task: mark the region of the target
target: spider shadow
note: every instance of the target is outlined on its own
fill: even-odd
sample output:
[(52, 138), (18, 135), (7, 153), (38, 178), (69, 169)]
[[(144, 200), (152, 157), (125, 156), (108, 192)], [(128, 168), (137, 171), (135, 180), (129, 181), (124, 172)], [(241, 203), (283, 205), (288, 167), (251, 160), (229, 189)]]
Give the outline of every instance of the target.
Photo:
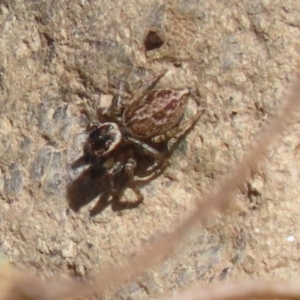
[[(99, 197), (95, 205), (90, 211), (90, 216), (92, 217), (101, 213), (110, 205), (113, 211), (120, 211), (128, 209), (133, 209), (139, 206), (142, 203), (137, 201), (133, 202), (126, 201), (122, 202), (120, 201), (126, 189), (130, 187), (130, 181), (124, 169), (112, 178), (107, 176), (107, 171), (104, 165), (106, 159), (100, 160), (93, 160), (93, 158), (84, 155), (71, 164), (71, 168), (76, 169), (87, 164), (89, 167), (82, 172), (67, 188), (67, 199), (69, 206), (73, 211), (77, 212), (84, 206), (92, 202), (95, 198)], [(183, 139), (190, 130), (188, 130), (183, 136), (178, 139), (160, 145), (155, 148), (161, 152), (167, 161), (168, 161)], [(147, 168), (153, 164), (153, 160), (149, 159), (149, 157), (145, 156), (140, 153), (136, 153), (136, 157), (138, 162), (137, 166), (136, 173), (140, 178), (147, 177)], [(162, 174), (168, 165), (167, 163), (157, 174), (148, 181), (140, 182), (138, 187), (142, 187)], [(115, 193), (112, 192), (111, 187), (111, 180), (114, 180)]]
[[(93, 208), (90, 211), (90, 216), (92, 217), (102, 213), (110, 205), (113, 211), (120, 211), (128, 209), (133, 209), (139, 206), (142, 203), (137, 201), (133, 202), (125, 201), (120, 202), (126, 189), (130, 187), (130, 183), (127, 175), (124, 170), (119, 173), (112, 179), (105, 175), (107, 171), (103, 166), (104, 160), (92, 163), (86, 156), (82, 156), (70, 165), (75, 169), (88, 164), (90, 166), (82, 172), (75, 180), (68, 185), (66, 195), (69, 206), (73, 211), (78, 212), (83, 207), (87, 205), (98, 197), (97, 201)], [(143, 166), (139, 171), (139, 175), (142, 176), (145, 174), (145, 166), (151, 165), (152, 161), (148, 161), (143, 158), (139, 158)], [(111, 186), (111, 181), (113, 179), (116, 193), (112, 193)], [(149, 182), (143, 182), (138, 185), (142, 187)], [(158, 174), (154, 177), (157, 177), (161, 174)]]

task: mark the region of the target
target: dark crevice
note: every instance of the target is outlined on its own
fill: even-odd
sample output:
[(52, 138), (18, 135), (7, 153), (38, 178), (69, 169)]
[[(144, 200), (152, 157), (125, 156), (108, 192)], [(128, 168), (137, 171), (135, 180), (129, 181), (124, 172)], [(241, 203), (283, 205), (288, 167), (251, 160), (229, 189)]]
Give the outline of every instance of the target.
[(149, 31), (144, 41), (144, 44), (146, 51), (151, 51), (159, 48), (164, 44), (164, 40), (154, 31)]

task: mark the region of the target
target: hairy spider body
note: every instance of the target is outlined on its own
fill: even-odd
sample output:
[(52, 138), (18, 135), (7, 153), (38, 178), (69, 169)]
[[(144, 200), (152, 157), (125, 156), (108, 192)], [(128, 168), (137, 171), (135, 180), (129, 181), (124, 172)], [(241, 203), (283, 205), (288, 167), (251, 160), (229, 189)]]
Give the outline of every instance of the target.
[[(160, 146), (171, 139), (178, 139), (188, 132), (200, 117), (202, 111), (198, 111), (193, 117), (182, 123), (179, 123), (183, 115), (187, 104), (189, 93), (189, 89), (177, 90), (164, 89), (158, 90), (151, 90), (156, 83), (166, 72), (162, 72), (152, 81), (144, 95), (140, 96), (137, 100), (133, 100), (127, 107), (124, 107), (120, 95), (113, 99), (111, 107), (107, 110), (100, 109), (98, 112), (99, 119), (107, 121), (103, 123), (93, 123), (87, 127), (88, 137), (84, 147), (84, 151), (85, 155), (91, 158), (90, 163), (105, 169), (111, 185), (111, 194), (114, 198), (118, 198), (118, 182), (121, 176), (123, 181), (124, 176), (128, 179), (124, 181), (133, 189), (137, 197), (137, 200), (134, 205), (140, 204), (143, 200), (143, 196), (139, 188), (139, 183), (146, 182), (154, 178), (161, 173), (168, 164), (168, 160), (165, 153), (160, 152)], [(137, 166), (137, 157), (142, 156), (150, 158), (151, 164), (146, 168), (143, 176), (136, 176)]]
[(170, 90), (158, 90), (152, 91), (134, 102), (124, 110), (122, 117), (122, 123), (126, 130), (132, 137), (142, 139), (144, 140), (163, 134), (173, 127), (178, 123), (182, 116), (188, 99), (189, 91), (186, 89), (178, 91)]

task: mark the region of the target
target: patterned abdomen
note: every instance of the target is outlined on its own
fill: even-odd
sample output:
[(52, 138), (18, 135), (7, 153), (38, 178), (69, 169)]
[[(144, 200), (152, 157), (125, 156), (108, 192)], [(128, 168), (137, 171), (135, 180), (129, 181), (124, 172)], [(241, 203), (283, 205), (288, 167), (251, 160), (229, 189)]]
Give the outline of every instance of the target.
[(149, 92), (148, 94), (135, 101), (125, 109), (122, 118), (122, 122), (126, 130), (132, 137), (142, 139), (148, 139), (158, 135), (164, 134), (167, 131), (175, 126), (180, 120), (183, 114), (188, 98), (189, 93), (188, 89), (178, 91), (174, 90), (157, 90)]

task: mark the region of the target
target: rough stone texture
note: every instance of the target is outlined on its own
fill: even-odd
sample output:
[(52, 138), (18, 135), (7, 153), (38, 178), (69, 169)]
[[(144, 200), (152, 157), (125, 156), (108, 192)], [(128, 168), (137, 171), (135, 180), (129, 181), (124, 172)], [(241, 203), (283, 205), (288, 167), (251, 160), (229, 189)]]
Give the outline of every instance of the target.
[[(194, 204), (195, 197), (208, 189), (212, 181), (226, 175), (229, 169), (247, 150), (258, 130), (276, 112), (298, 59), (300, 35), (300, 2), (295, 0), (279, 1), (206, 1), (196, 0), (160, 1), (122, 0), (114, 1), (94, 0), (63, 1), (1, 0), (0, 5), (0, 196), (0, 250), (16, 265), (39, 271), (45, 276), (84, 276), (99, 270), (104, 266), (117, 264), (134, 253), (154, 235), (174, 227), (174, 219), (185, 217)], [(69, 165), (81, 155), (85, 124), (95, 118), (96, 107), (106, 104), (108, 75), (112, 78), (119, 78), (132, 69), (129, 85), (134, 87), (138, 79), (166, 68), (170, 71), (161, 81), (160, 86), (177, 88), (190, 87), (199, 91), (201, 105), (207, 108), (207, 112), (172, 157), (171, 166), (166, 173), (143, 188), (145, 203), (136, 209), (113, 212), (110, 207), (91, 219), (89, 212), (95, 203), (88, 203), (78, 212), (70, 211), (66, 197), (67, 186), (79, 176), (83, 169), (73, 171)], [(208, 282), (243, 277), (289, 278), (299, 275), (300, 227), (299, 223), (300, 199), (299, 124), (295, 122), (237, 197), (237, 205), (229, 215), (212, 220), (207, 228), (199, 228), (178, 252), (146, 276), (117, 292), (119, 299), (144, 299), (184, 287), (197, 280)], [(162, 46), (146, 52), (144, 42), (149, 32), (155, 32), (163, 42)], [(88, 202), (95, 196), (84, 181), (79, 187), (80, 193), (87, 194)], [(186, 114), (193, 115), (196, 105), (191, 101)], [(129, 190), (123, 198), (130, 200), (133, 195)]]

